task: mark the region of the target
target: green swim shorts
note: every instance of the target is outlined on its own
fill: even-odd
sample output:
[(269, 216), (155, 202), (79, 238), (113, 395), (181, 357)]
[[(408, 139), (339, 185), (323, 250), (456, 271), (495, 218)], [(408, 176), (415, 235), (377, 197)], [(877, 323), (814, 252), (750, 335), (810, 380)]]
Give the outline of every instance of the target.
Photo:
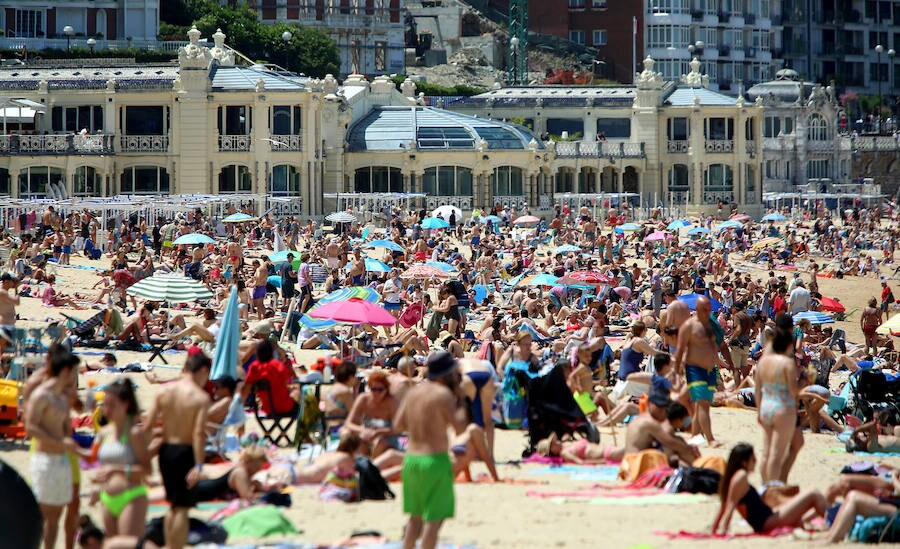
[(717, 376), (716, 369), (707, 370), (704, 368), (692, 365), (686, 365), (685, 370), (687, 385), (689, 389), (690, 399), (692, 402), (705, 401), (712, 401), (717, 385)]
[(403, 511), (414, 517), (420, 516), (426, 522), (438, 522), (453, 517), (455, 509), (454, 482), (452, 465), (448, 453), (441, 453), (426, 455), (407, 454), (404, 458), (402, 470), (403, 494)]

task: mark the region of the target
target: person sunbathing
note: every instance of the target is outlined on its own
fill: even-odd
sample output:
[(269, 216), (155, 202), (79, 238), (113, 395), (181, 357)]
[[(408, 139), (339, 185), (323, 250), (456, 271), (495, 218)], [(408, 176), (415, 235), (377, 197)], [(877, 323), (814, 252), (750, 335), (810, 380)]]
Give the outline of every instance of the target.
[[(202, 323), (193, 324), (167, 337), (172, 341), (171, 345), (175, 344), (183, 338), (196, 336), (205, 342), (214, 342), (219, 332), (220, 326), (216, 318), (216, 314), (214, 310), (207, 308), (202, 310), (203, 318)], [(184, 324), (183, 318), (179, 316), (174, 318), (172, 322), (176, 322), (180, 319), (181, 324)]]
[(625, 447), (606, 446), (596, 443), (592, 443), (585, 439), (563, 443), (554, 433), (536, 444), (536, 452), (543, 457), (558, 457), (567, 462), (581, 465), (588, 464), (598, 464), (621, 461), (625, 454)]
[(846, 446), (847, 452), (863, 451), (871, 453), (889, 453), (900, 452), (900, 426), (896, 425), (891, 410), (879, 410), (876, 414), (874, 420), (861, 425), (854, 430)]
[(619, 477), (628, 480), (636, 480), (644, 471), (676, 461), (690, 464), (701, 456), (698, 449), (684, 441), (676, 432), (686, 427), (687, 409), (679, 403), (673, 403), (666, 394), (653, 393), (649, 396), (646, 411), (638, 415), (628, 424)]
[(254, 446), (242, 451), (237, 466), (227, 466), (224, 471), (220, 468), (210, 466), (202, 470), (201, 477), (196, 486), (196, 501), (201, 502), (205, 501), (239, 499), (249, 501), (257, 499), (263, 492), (258, 484), (253, 481), (253, 477), (264, 468), (269, 461), (264, 448), (260, 446)]
[(275, 463), (265, 472), (258, 474), (255, 478), (261, 485), (263, 489), (268, 491), (282, 489), (288, 485), (320, 484), (330, 472), (335, 471), (346, 472), (355, 471), (355, 457), (361, 446), (362, 442), (359, 436), (353, 433), (346, 433), (341, 436), (337, 449), (319, 455), (310, 463), (298, 468), (293, 462), (281, 462)]
[(117, 338), (118, 341), (127, 341), (134, 338), (137, 342), (148, 343), (148, 335), (145, 327), (152, 317), (155, 307), (153, 303), (148, 302), (141, 307), (137, 314), (130, 318)]

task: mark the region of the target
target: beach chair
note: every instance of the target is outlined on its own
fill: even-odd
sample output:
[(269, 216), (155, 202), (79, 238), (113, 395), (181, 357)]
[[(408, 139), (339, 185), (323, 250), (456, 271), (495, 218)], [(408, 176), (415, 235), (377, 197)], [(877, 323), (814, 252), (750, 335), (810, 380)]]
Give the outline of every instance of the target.
[(266, 379), (261, 379), (254, 384), (250, 398), (251, 406), (255, 418), (263, 431), (263, 439), (277, 446), (281, 446), (282, 441), (286, 443), (285, 447), (294, 446), (297, 429), (292, 429), (299, 416), (300, 407), (296, 406), (290, 411), (266, 416), (259, 405), (259, 399), (268, 398), (269, 410), (274, 410), (274, 398), (270, 382)]
[(520, 329), (528, 332), (532, 336), (533, 340), (541, 346), (548, 345), (555, 340), (559, 338), (557, 337), (543, 336), (527, 323), (522, 323)]
[(246, 420), (246, 416), (240, 396), (234, 397), (226, 415), (221, 424), (210, 422), (209, 425), (214, 428), (213, 434), (208, 438), (207, 453), (212, 453), (226, 459), (225, 452), (231, 450), (226, 444), (229, 432), (233, 428), (244, 425)]
[(148, 361), (152, 363), (157, 356), (162, 360), (164, 364), (168, 365), (167, 359), (163, 356), (164, 350), (164, 346), (170, 343), (169, 339), (158, 338), (154, 338), (149, 331), (149, 326), (145, 325), (146, 334), (150, 349), (151, 355)]
[(69, 330), (81, 340), (89, 340), (93, 339), (96, 328), (103, 324), (106, 316), (106, 310), (97, 313), (86, 320), (83, 321), (64, 313), (60, 313), (70, 322), (75, 324), (69, 326)]

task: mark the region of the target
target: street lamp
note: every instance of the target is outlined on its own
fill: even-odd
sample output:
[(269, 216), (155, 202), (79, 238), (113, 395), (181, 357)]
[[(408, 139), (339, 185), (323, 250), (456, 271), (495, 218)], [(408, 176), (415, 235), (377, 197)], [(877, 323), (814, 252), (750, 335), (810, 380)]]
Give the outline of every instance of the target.
[(519, 38), (514, 36), (510, 40), (510, 45), (512, 57), (512, 65), (513, 85), (517, 85), (519, 76), (518, 74), (517, 53), (518, 55)]
[(97, 41), (93, 38), (89, 38), (86, 42), (92, 54), (93, 54)]
[(879, 43), (875, 48), (877, 55), (877, 67), (875, 76), (876, 76), (878, 84), (878, 130), (880, 133), (881, 127), (881, 116), (882, 94), (882, 90), (880, 68), (880, 63), (881, 55), (884, 50), (883, 46)]
[[(889, 57), (889, 88), (893, 93), (895, 81), (894, 75), (893, 62), (894, 56), (896, 55), (896, 51), (892, 48), (888, 50), (887, 54)], [(894, 100), (891, 103), (891, 112), (893, 116), (894, 110)]]
[(285, 67), (284, 65), (285, 70), (288, 70), (289, 52), (288, 45), (292, 38), (292, 33), (288, 31), (284, 31), (281, 36), (281, 38), (285, 45)]
[(67, 25), (63, 28), (63, 32), (66, 36), (67, 40), (67, 51), (71, 50), (70, 49), (70, 41), (75, 32), (73, 27), (69, 25)]

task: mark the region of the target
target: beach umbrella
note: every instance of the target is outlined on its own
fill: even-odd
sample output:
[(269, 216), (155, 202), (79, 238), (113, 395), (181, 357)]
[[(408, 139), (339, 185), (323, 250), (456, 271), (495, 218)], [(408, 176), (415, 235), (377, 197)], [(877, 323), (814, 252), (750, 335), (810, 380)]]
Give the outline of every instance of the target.
[(780, 221), (785, 221), (787, 218), (783, 215), (779, 213), (771, 213), (762, 217), (762, 221), (771, 221), (775, 222)]
[(513, 223), (517, 225), (520, 225), (532, 223), (536, 223), (540, 222), (540, 218), (530, 215), (526, 215), (517, 218)]
[(480, 305), (486, 298), (488, 294), (487, 286), (479, 284), (473, 286), (474, 294), (474, 299), (476, 303)]
[(421, 227), (427, 229), (445, 229), (450, 226), (448, 222), (441, 218), (437, 217), (430, 217), (424, 219), (421, 224)]
[(580, 247), (568, 244), (564, 244), (555, 248), (554, 253), (557, 254), (573, 253), (582, 252)]
[(666, 230), (678, 230), (692, 226), (692, 223), (686, 220), (674, 220), (667, 225)]
[(616, 232), (632, 232), (640, 230), (642, 226), (634, 223), (626, 223), (616, 228)]
[(457, 267), (451, 264), (445, 262), (435, 261), (430, 261), (425, 264), (437, 268), (448, 273), (457, 272), (460, 270)]
[(547, 273), (542, 273), (528, 279), (524, 284), (530, 286), (556, 286), (559, 279), (551, 274)]
[(646, 236), (644, 239), (645, 242), (649, 242), (660, 241), (672, 238), (674, 236), (668, 232), (662, 231), (655, 231)]
[(793, 315), (793, 319), (795, 324), (804, 319), (809, 320), (811, 324), (816, 325), (826, 324), (835, 322), (835, 319), (824, 313), (817, 311), (807, 311), (799, 313)]
[(389, 326), (395, 324), (398, 320), (380, 305), (361, 299), (354, 298), (346, 301), (339, 301), (325, 304), (312, 309), (309, 313), (310, 317), (346, 324), (369, 324), (375, 326)]
[(630, 288), (622, 286), (618, 287), (614, 288), (611, 290), (618, 295), (623, 299), (627, 299), (626, 300), (630, 298), (632, 294), (632, 290)]
[(301, 256), (301, 252), (294, 250), (285, 250), (281, 251), (278, 251), (269, 256), (270, 261), (274, 263), (279, 263), (286, 262), (288, 253), (293, 254), (294, 260), (299, 260)]
[(340, 301), (346, 301), (350, 299), (360, 299), (374, 303), (380, 302), (381, 298), (380, 294), (372, 288), (359, 286), (354, 286), (340, 289), (330, 293), (319, 299), (316, 305), (300, 318), (300, 323), (306, 327), (314, 331), (325, 331), (334, 328), (338, 323), (332, 320), (327, 320), (311, 317), (308, 313), (325, 304)]
[(896, 336), (900, 335), (900, 315), (896, 315), (883, 323), (876, 329), (876, 333), (884, 335), (889, 335)]
[(457, 222), (461, 222), (463, 218), (461, 209), (455, 206), (449, 205), (444, 205), (433, 210), (431, 216), (441, 218), (445, 220), (449, 223), (451, 214), (455, 212), (456, 215), (455, 218)]
[(734, 229), (742, 227), (742, 223), (738, 221), (734, 220), (730, 220), (721, 223), (716, 226), (716, 230), (719, 231), (729, 229)]
[(365, 265), (365, 270), (369, 272), (389, 272), (392, 268), (385, 263), (376, 259), (366, 258), (364, 259)]
[(414, 264), (401, 274), (401, 278), (445, 278), (449, 277), (449, 273), (436, 267), (426, 264)]
[(210, 243), (214, 243), (216, 241), (207, 235), (199, 233), (191, 233), (179, 237), (172, 243), (176, 245), (198, 245)]
[(223, 223), (240, 223), (258, 220), (257, 218), (245, 213), (240, 212), (228, 216), (223, 219)]
[(777, 237), (770, 237), (759, 240), (750, 247), (753, 249), (760, 249), (768, 247), (776, 244), (781, 243), (782, 239)]
[(557, 280), (558, 285), (572, 286), (579, 285), (594, 285), (603, 284), (610, 285), (616, 282), (612, 277), (598, 271), (574, 271)]
[(125, 292), (130, 295), (151, 301), (164, 301), (174, 303), (180, 303), (211, 299), (213, 294), (205, 286), (193, 279), (187, 277), (180, 273), (157, 274), (143, 279), (129, 287)]
[[(680, 295), (678, 299), (686, 304), (692, 311), (696, 310), (696, 303), (699, 297), (703, 295), (694, 293)], [(722, 304), (713, 298), (709, 298), (712, 307), (711, 308), (713, 312), (718, 311), (722, 306)]]
[(746, 214), (736, 214), (729, 219), (735, 221), (742, 223), (752, 221), (752, 217)]
[(325, 219), (330, 222), (335, 223), (353, 223), (357, 222), (357, 218), (353, 215), (349, 213), (345, 212), (335, 212), (328, 215)]
[(503, 219), (499, 217), (494, 215), (489, 215), (481, 218), (481, 222), (486, 224), (489, 221), (494, 224), (502, 223)]
[(705, 234), (709, 233), (711, 231), (707, 228), (705, 227), (695, 227), (691, 229), (686, 233), (690, 236), (693, 236)]
[(369, 247), (376, 247), (385, 248), (394, 251), (403, 252), (404, 250), (400, 245), (394, 242), (389, 240), (379, 239), (364, 244), (364, 246)]
[(838, 313), (842, 313), (846, 311), (845, 305), (843, 305), (836, 299), (830, 298), (824, 296), (820, 298), (820, 309), (823, 311), (833, 312)]
[(216, 343), (212, 361), (212, 368), (209, 379), (214, 380), (227, 376), (237, 380), (237, 367), (239, 344), (241, 337), (239, 322), (239, 300), (236, 286), (232, 286), (227, 304), (220, 323), (220, 328), (216, 338)]

